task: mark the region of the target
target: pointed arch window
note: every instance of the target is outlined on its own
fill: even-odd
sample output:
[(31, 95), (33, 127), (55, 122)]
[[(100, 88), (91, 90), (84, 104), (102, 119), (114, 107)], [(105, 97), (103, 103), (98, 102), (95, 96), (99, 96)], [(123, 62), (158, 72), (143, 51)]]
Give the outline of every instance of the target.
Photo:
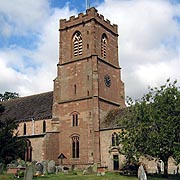
[(72, 139), (72, 158), (79, 158), (79, 143), (80, 145), (79, 141), (79, 137), (77, 136), (73, 136)]
[(23, 135), (26, 135), (26, 123), (24, 123), (23, 128)]
[(107, 38), (106, 34), (103, 34), (101, 40), (101, 56), (104, 58), (106, 58), (107, 54)]
[(119, 135), (118, 134), (114, 132), (112, 135), (112, 146), (119, 146), (120, 142), (119, 144)]
[(82, 39), (82, 34), (78, 31), (76, 32), (75, 33), (73, 37), (73, 53), (74, 57), (82, 55), (82, 42), (83, 44)]

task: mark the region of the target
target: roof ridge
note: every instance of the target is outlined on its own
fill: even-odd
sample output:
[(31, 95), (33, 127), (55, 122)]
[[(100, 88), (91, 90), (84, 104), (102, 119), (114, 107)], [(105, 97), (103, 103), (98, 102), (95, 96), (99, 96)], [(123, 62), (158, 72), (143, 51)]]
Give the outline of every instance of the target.
[(31, 95), (20, 97), (12, 99), (11, 99), (4, 101), (0, 102), (1, 105), (2, 103), (2, 105), (7, 102), (11, 102), (21, 100), (27, 98), (33, 97), (45, 94), (52, 93), (54, 92), (52, 91), (47, 91), (49, 92), (45, 92)]

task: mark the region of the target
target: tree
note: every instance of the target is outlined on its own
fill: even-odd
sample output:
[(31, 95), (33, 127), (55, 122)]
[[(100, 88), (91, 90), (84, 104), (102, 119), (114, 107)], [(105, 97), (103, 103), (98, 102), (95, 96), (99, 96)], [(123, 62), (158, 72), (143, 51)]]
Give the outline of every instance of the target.
[(14, 133), (18, 126), (18, 122), (13, 119), (7, 118), (6, 120), (2, 120), (1, 118), (1, 114), (5, 111), (5, 109), (1, 104), (0, 106), (0, 111), (1, 109), (0, 118), (0, 162), (7, 164), (8, 163), (13, 159), (15, 159), (18, 157), (22, 157), (23, 152), (24, 154), (25, 140), (23, 139), (19, 139), (17, 135), (19, 134), (15, 133), (17, 134)]
[(1, 114), (5, 111), (5, 107), (1, 104), (0, 105), (0, 114)]
[(19, 98), (19, 94), (15, 92), (11, 93), (13, 92), (6, 92), (3, 94), (0, 93), (0, 102), (12, 99)]
[(179, 153), (180, 145), (180, 96), (180, 92), (178, 87), (176, 87), (176, 80), (172, 84), (169, 79), (168, 79), (165, 85), (164, 85), (159, 88), (150, 88), (148, 93), (143, 96), (140, 100), (133, 102), (130, 98), (128, 102), (129, 106), (126, 110), (126, 115), (122, 117), (122, 122), (126, 125), (126, 129), (121, 132), (120, 136), (122, 147), (122, 153), (124, 153), (130, 164), (134, 159), (138, 159), (141, 155), (154, 157), (164, 162), (164, 174), (167, 175), (168, 173), (168, 161), (169, 157), (173, 157), (180, 164), (180, 151)]

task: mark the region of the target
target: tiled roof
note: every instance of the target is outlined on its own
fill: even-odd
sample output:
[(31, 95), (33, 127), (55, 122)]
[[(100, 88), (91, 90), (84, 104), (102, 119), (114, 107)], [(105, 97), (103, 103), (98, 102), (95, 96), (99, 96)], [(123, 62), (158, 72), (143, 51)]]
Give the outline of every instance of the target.
[(100, 130), (109, 129), (121, 128), (123, 127), (121, 123), (120, 119), (126, 112), (126, 108), (120, 109), (119, 107), (118, 109), (114, 109), (108, 112), (104, 119), (100, 124)]
[(12, 118), (19, 121), (30, 120), (33, 118), (36, 119), (40, 119), (51, 118), (52, 116), (53, 95), (53, 94), (52, 90), (51, 92), (48, 92), (40, 94), (24, 97), (16, 98), (18, 99), (7, 100), (9, 101), (0, 102), (4, 107), (5, 105), (5, 110), (1, 115), (1, 119)]

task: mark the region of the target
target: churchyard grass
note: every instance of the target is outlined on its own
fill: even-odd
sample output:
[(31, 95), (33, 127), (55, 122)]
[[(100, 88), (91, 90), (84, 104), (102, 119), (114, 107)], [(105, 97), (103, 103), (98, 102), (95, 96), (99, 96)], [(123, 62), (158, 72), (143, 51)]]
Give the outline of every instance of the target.
[[(77, 172), (77, 175), (76, 175), (72, 173), (68, 174), (58, 173), (57, 175), (55, 174), (47, 175), (43, 177), (33, 177), (33, 180), (138, 180), (137, 176), (122, 176), (118, 174), (112, 173), (106, 173), (106, 175), (104, 176), (96, 176), (96, 174), (90, 175), (82, 175), (82, 172)], [(168, 178), (164, 178), (155, 176), (148, 176), (147, 179), (150, 180), (180, 180), (180, 176), (169, 176)], [(23, 178), (18, 178), (20, 179), (15, 178), (14, 179), (12, 175), (8, 175), (4, 174), (5, 175), (0, 175), (0, 180), (23, 180)]]
[[(118, 174), (112, 173), (106, 173), (106, 175), (104, 176), (91, 175), (82, 175), (82, 173), (77, 173), (77, 175), (69, 174), (58, 173), (58, 175), (52, 174), (54, 175), (49, 175), (45, 177), (34, 178), (34, 180), (62, 180), (60, 179), (67, 180), (138, 180), (137, 176), (122, 176)], [(176, 176), (165, 178), (152, 176), (148, 176), (147, 179), (150, 180), (180, 180), (180, 176)]]
[(123, 176), (125, 177), (121, 176), (120, 178), (120, 176), (113, 173), (106, 173), (106, 175), (104, 176), (97, 176), (96, 174), (86, 175), (82, 175), (82, 173), (77, 173), (77, 175), (69, 174), (64, 174), (60, 173), (57, 175), (50, 175), (49, 178), (42, 178), (42, 177), (34, 180), (59, 180), (57, 179), (62, 180), (60, 179), (67, 180), (137, 180), (137, 178), (135, 177), (131, 177)]

